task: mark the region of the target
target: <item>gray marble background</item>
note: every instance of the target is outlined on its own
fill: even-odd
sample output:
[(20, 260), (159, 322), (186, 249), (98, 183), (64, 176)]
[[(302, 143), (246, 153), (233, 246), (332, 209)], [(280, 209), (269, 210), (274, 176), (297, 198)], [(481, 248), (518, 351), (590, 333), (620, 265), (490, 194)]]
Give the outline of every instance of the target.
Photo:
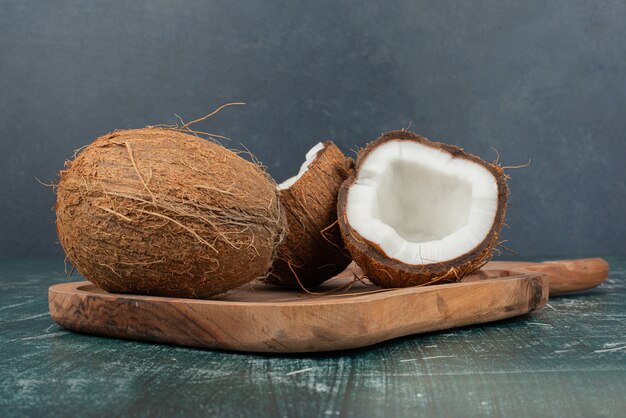
[(242, 100), (248, 105), (230, 109), (197, 127), (233, 138), (232, 147), (242, 143), (261, 159), (278, 181), (295, 174), (307, 149), (317, 141), (331, 138), (348, 153), (385, 131), (406, 127), (432, 139), (456, 144), (488, 160), (496, 159), (495, 148), (507, 166), (533, 161), (528, 168), (511, 171), (508, 245), (522, 256), (586, 256), (598, 254), (626, 254), (624, 215), (626, 207), (626, 1), (336, 1), (95, 1), (0, 1), (0, 256), (61, 255), (54, 228), (53, 193), (34, 179), (51, 182), (75, 149), (114, 129), (176, 122), (175, 113), (191, 121), (223, 103)]

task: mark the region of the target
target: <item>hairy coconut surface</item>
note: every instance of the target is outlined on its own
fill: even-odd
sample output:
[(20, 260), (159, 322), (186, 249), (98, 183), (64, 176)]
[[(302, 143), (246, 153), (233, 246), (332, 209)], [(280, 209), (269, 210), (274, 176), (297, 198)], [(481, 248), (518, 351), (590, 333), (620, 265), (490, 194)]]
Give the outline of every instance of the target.
[(201, 298), (219, 294), (267, 274), (283, 235), (286, 221), (279, 200), (275, 184), (261, 168), (220, 145), (165, 127), (115, 131), (97, 139), (78, 154), (60, 174), (56, 207), (58, 236), (68, 259), (84, 277), (110, 292)]
[(288, 233), (278, 249), (278, 253), (269, 275), (265, 278), (266, 282), (282, 286), (311, 288), (336, 275), (345, 269), (352, 259), (345, 248), (337, 222), (337, 197), (339, 189), (344, 180), (352, 173), (353, 161), (347, 157), (330, 141), (315, 145), (307, 154), (307, 158), (298, 174), (279, 185), (281, 203), (285, 210), (288, 224)]
[(392, 131), (375, 140), (359, 152), (354, 173), (341, 185), (338, 201), (338, 219), (345, 243), (353, 258), (370, 280), (384, 287), (402, 287), (460, 280), (465, 275), (477, 269), (490, 260), (504, 221), (508, 191), (505, 174), (500, 166), (487, 163), (455, 146), (434, 142), (408, 131)]

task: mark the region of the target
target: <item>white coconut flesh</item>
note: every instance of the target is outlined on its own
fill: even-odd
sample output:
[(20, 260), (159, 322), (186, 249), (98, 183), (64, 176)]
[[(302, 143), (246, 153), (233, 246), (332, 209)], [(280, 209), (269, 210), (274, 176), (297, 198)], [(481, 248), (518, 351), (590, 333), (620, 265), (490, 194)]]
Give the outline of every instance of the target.
[(494, 222), (498, 204), (498, 190), (496, 177), (484, 166), (463, 158), (453, 158), (450, 153), (416, 142), (399, 140), (386, 142), (369, 153), (359, 169), (355, 183), (350, 187), (347, 199), (346, 214), (349, 225), (364, 238), (378, 245), (387, 256), (407, 264), (422, 265), (448, 261), (472, 251), (488, 236)]
[(296, 183), (308, 169), (309, 165), (315, 160), (319, 152), (325, 147), (323, 143), (320, 142), (313, 147), (306, 153), (305, 160), (300, 169), (298, 174), (284, 181), (278, 185), (278, 189), (281, 190), (289, 189), (292, 185)]

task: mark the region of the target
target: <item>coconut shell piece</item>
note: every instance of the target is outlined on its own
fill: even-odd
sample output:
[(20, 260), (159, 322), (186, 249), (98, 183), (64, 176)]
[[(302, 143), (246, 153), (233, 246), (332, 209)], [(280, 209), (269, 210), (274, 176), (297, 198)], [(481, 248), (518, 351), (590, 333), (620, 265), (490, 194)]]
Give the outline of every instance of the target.
[(337, 194), (342, 183), (352, 172), (354, 163), (352, 159), (346, 157), (332, 141), (326, 141), (314, 160), (310, 163), (306, 172), (293, 184), (289, 188), (280, 190), (280, 200), (285, 210), (289, 232), (278, 249), (278, 255), (269, 274), (264, 280), (269, 283), (281, 286), (312, 288), (343, 271), (351, 261), (350, 255), (345, 248), (337, 222)]
[[(338, 221), (345, 244), (354, 260), (372, 282), (386, 288), (405, 287), (459, 281), (463, 277), (481, 267), (492, 258), (492, 251), (497, 244), (500, 231), (504, 222), (509, 190), (506, 182), (507, 178), (501, 166), (487, 163), (477, 157), (464, 152), (460, 147), (431, 141), (411, 132), (400, 130), (387, 133), (370, 143), (358, 153), (354, 172), (341, 186), (338, 197)], [(407, 264), (391, 257), (377, 244), (364, 238), (350, 225), (347, 215), (348, 194), (355, 181), (364, 162), (373, 151), (388, 141), (415, 141), (446, 152), (455, 158), (463, 158), (485, 167), (496, 178), (497, 190), (497, 207), (492, 226), (485, 238), (471, 251), (444, 262), (429, 264)]]
[(285, 230), (285, 219), (273, 180), (259, 167), (220, 145), (179, 131), (165, 128), (148, 128), (116, 131), (101, 137), (85, 148), (60, 172), (56, 208), (58, 236), (69, 260), (84, 277), (109, 292), (196, 298), (203, 298), (222, 293), (267, 274)]

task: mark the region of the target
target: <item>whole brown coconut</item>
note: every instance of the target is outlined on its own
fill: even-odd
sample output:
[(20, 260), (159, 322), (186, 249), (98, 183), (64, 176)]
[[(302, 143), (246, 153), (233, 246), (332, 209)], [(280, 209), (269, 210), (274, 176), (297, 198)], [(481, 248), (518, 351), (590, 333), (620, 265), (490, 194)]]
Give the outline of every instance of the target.
[(274, 183), (262, 169), (220, 145), (174, 130), (162, 127), (116, 131), (98, 138), (78, 154), (60, 174), (56, 207), (58, 236), (69, 260), (84, 277), (110, 292), (201, 298), (219, 294), (267, 274), (284, 231), (285, 220)]
[(340, 186), (353, 170), (353, 160), (347, 157), (330, 140), (313, 147), (307, 155), (307, 160), (302, 167), (299, 174), (287, 180), (279, 185), (281, 203), (286, 212), (288, 232), (283, 242), (278, 248), (278, 255), (265, 282), (282, 286), (311, 288), (336, 275), (343, 271), (351, 261), (350, 255), (345, 248), (337, 222), (337, 197)]
[(500, 166), (487, 163), (455, 146), (434, 142), (408, 131), (394, 131), (381, 136), (359, 152), (354, 173), (341, 187), (338, 200), (338, 219), (345, 243), (354, 259), (370, 280), (384, 287), (402, 287), (456, 281), (480, 267), (490, 260), (504, 221), (508, 191), (505, 174)]

